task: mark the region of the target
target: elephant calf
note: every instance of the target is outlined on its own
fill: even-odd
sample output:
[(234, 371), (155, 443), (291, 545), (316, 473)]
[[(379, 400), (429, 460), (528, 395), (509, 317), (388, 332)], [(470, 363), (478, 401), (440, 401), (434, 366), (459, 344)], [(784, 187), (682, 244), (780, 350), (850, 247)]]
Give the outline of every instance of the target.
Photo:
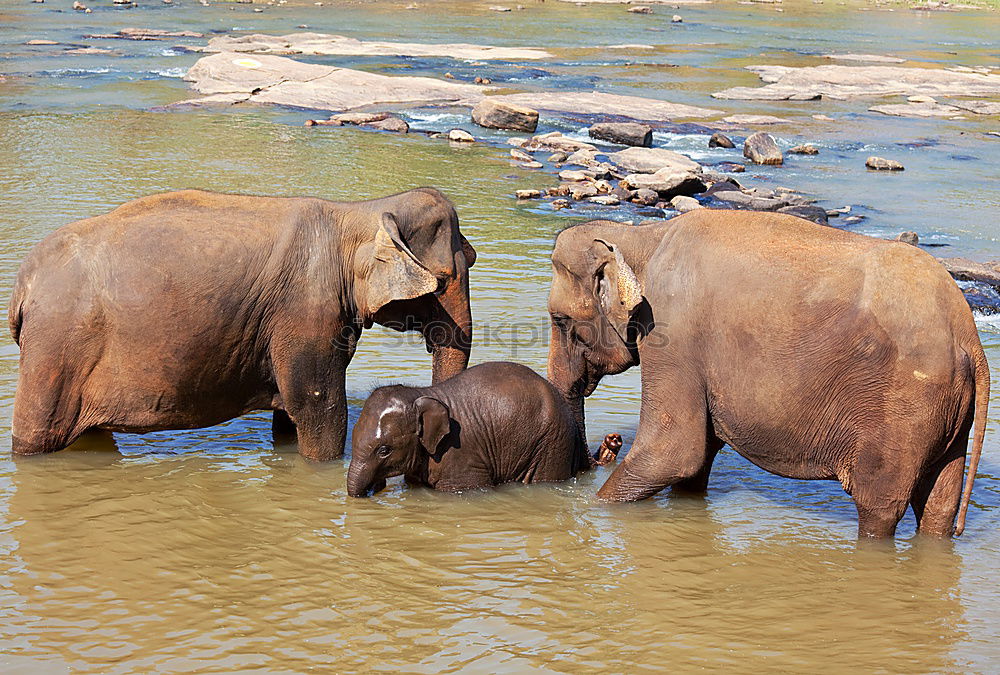
[(383, 488), (387, 478), (405, 474), (407, 482), (446, 491), (457, 491), (494, 486), (510, 482), (562, 481), (593, 465), (614, 461), (622, 439), (616, 434), (609, 434), (596, 457), (590, 459), (584, 439), (565, 400), (544, 378), (525, 366), (504, 361), (480, 364), (435, 386), (422, 388), (394, 385), (377, 388), (366, 401), (353, 431), (352, 455), (347, 482), (349, 495), (360, 498)]

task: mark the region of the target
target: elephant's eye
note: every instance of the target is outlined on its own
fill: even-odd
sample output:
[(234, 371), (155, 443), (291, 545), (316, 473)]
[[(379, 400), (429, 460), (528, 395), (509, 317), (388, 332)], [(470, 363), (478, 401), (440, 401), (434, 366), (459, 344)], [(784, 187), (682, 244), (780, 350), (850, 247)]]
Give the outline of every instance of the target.
[(377, 448), (375, 452), (376, 456), (382, 459), (384, 459), (390, 456), (392, 452), (392, 448), (388, 446), (382, 445)]
[(570, 320), (568, 316), (560, 314), (551, 314), (551, 319), (554, 325), (558, 327), (559, 329), (564, 331), (568, 328)]

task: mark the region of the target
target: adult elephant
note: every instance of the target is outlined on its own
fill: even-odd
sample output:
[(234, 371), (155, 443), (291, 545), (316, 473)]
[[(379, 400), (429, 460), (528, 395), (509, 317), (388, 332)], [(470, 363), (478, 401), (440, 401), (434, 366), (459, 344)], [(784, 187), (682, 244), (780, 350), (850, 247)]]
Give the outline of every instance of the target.
[(433, 359), (433, 380), (438, 382), (466, 369), (472, 329), (467, 275), (476, 253), (461, 233), (455, 209), (439, 191), (425, 188), (364, 202), (335, 202), (321, 199), (242, 196), (191, 190), (153, 195), (129, 202), (109, 213), (63, 226), (38, 244), (20, 268), (9, 308), (10, 333), (21, 348), (19, 379), (13, 413), (12, 452), (24, 455), (60, 450), (89, 429), (131, 432), (205, 427), (257, 409), (274, 409), (276, 430), (294, 422), (301, 454), (318, 461), (342, 456), (346, 434), (345, 372), (362, 330), (375, 322), (400, 330), (422, 330)]
[[(603, 377), (642, 363), (642, 400), (639, 427), (632, 449), (597, 494), (604, 500), (629, 501), (647, 498), (669, 485), (703, 491), (716, 453), (725, 443), (763, 469), (785, 477), (839, 480), (857, 504), (860, 536), (892, 536), (908, 505), (912, 505), (921, 531), (944, 536), (962, 531), (983, 440), (989, 393), (989, 370), (972, 314), (956, 284), (933, 258), (915, 247), (819, 226), (789, 215), (740, 211), (696, 210), (659, 225), (632, 228), (600, 220), (573, 227), (559, 234), (552, 257), (554, 273), (549, 302), (552, 325), (548, 376), (583, 420), (583, 401)], [(968, 438), (975, 417), (976, 432), (963, 495), (962, 481)]]

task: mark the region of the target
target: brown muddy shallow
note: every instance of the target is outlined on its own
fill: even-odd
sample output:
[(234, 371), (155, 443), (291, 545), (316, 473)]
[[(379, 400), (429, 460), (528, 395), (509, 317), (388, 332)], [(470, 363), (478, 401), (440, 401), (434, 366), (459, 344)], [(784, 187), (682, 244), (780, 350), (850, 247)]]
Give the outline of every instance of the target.
[[(105, 446), (13, 461), (7, 454), (18, 350), (5, 336), (0, 341), (0, 664), (2, 672), (655, 672), (720, 667), (741, 672), (990, 672), (1000, 660), (1000, 602), (995, 569), (1000, 546), (997, 395), (966, 534), (952, 543), (915, 538), (909, 513), (895, 543), (858, 547), (853, 504), (836, 483), (791, 481), (769, 475), (726, 450), (720, 455), (706, 498), (666, 495), (636, 505), (601, 505), (593, 497), (608, 468), (565, 484), (451, 496), (394, 483), (372, 500), (347, 499), (344, 460), (317, 466), (270, 442), (268, 418), (260, 413), (208, 430), (117, 437), (117, 452)], [(142, 52), (120, 61), (76, 63), (83, 69), (114, 68), (117, 72), (40, 75), (69, 65), (35, 56), (0, 61), (3, 72), (17, 73), (0, 95), (0, 287), (8, 294), (17, 266), (31, 245), (59, 225), (156, 190), (197, 187), (265, 194), (315, 194), (337, 199), (365, 198), (432, 183), (454, 199), (467, 235), (481, 254), (472, 279), (477, 332), (473, 360), (515, 359), (543, 371), (547, 344), (545, 304), (551, 239), (571, 218), (511, 199), (513, 189), (546, 185), (548, 179), (511, 167), (503, 150), (345, 129), (319, 131), (299, 126), (306, 115), (295, 111), (156, 113), (144, 109), (188, 95), (170, 71), (197, 58), (163, 54), (164, 45), (116, 46)], [(894, 52), (978, 64), (995, 60), (978, 16), (949, 16), (930, 26), (908, 21), (876, 26), (870, 15), (805, 8), (797, 21), (722, 7), (684, 8), (687, 41), (701, 44), (717, 33), (716, 46), (665, 45), (660, 50), (683, 64), (668, 76), (654, 68), (599, 64), (585, 44), (668, 40), (640, 24), (615, 24), (624, 9), (547, 3), (521, 35), (508, 37), (504, 16), (479, 11), (451, 39), (488, 43), (562, 48), (552, 87), (567, 86), (566, 78), (613, 76), (612, 91), (656, 92), (676, 78), (670, 100), (711, 107), (710, 91), (754, 82), (732, 66), (758, 62), (762, 50), (784, 64), (799, 65), (808, 57), (784, 51), (788, 25), (805, 26), (799, 37), (865, 53), (894, 38)], [(952, 122), (903, 121), (813, 105), (726, 109), (804, 118), (817, 111), (845, 116), (836, 130), (798, 125), (779, 136), (821, 145), (817, 160), (761, 171), (762, 180), (810, 188), (828, 205), (869, 204), (864, 232), (890, 237), (903, 227), (950, 245), (948, 253), (1000, 258), (995, 219), (999, 196), (989, 183), (969, 177), (995, 174), (997, 151)], [(87, 15), (88, 30), (137, 24), (200, 30), (209, 24), (289, 33), (298, 23), (372, 39), (424, 39), (436, 16), (377, 6), (347, 9), (323, 26), (311, 5), (271, 16), (221, 8), (205, 17), (157, 12)], [(348, 380), (352, 420), (371, 387), (391, 381), (427, 382), (431, 371), (421, 342), (376, 329), (364, 336)], [(628, 449), (638, 420), (638, 371), (608, 379), (588, 402), (588, 424), (594, 447), (606, 432), (620, 431)], [(70, 39), (78, 15), (32, 15), (18, 7), (0, 34), (5, 52), (29, 38)], [(905, 153), (906, 176), (870, 177), (853, 164), (872, 149)], [(991, 317), (978, 319), (990, 361), (1000, 365), (1000, 329)], [(677, 135), (657, 141), (682, 151), (706, 140)], [(437, 36), (458, 19), (441, 14)]]

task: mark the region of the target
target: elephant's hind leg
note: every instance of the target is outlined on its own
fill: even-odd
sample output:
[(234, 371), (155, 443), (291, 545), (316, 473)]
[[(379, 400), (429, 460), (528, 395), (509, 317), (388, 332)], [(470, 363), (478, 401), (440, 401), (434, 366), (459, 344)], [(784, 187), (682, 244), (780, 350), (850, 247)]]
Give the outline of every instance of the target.
[(910, 461), (902, 462), (899, 458), (916, 456), (911, 452), (905, 452), (894, 446), (865, 447), (860, 451), (858, 460), (850, 474), (850, 490), (855, 502), (859, 518), (858, 537), (881, 538), (893, 537), (897, 526), (906, 511), (918, 479), (919, 465)]

